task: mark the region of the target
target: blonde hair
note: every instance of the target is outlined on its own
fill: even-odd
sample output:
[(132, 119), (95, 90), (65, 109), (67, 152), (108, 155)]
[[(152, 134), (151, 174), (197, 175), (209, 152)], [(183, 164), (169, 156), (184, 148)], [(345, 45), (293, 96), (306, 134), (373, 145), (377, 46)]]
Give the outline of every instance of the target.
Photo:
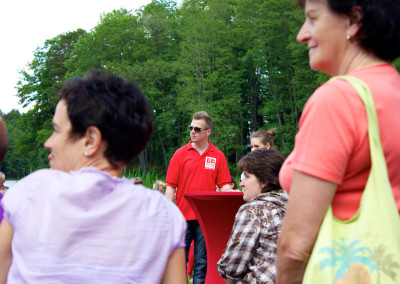
[(212, 121), (210, 116), (204, 111), (200, 111), (193, 114), (193, 120), (204, 120), (208, 129), (212, 129)]
[(166, 185), (167, 187), (166, 183), (160, 180), (158, 180), (153, 183), (153, 189), (156, 190), (160, 191), (163, 194), (165, 194), (166, 190)]
[(135, 177), (134, 180), (134, 184), (144, 185), (143, 184), (143, 182), (141, 178), (139, 177)]

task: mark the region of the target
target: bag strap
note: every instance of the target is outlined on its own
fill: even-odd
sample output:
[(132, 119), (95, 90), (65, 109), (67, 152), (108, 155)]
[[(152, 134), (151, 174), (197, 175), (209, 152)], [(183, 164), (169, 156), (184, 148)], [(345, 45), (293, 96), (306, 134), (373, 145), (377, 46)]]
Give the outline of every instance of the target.
[(345, 75), (340, 76), (335, 76), (329, 80), (341, 79), (346, 81), (351, 84), (358, 94), (362, 100), (364, 104), (366, 110), (368, 122), (368, 131), (370, 147), (371, 159), (371, 171), (373, 167), (378, 167), (385, 171), (388, 177), (387, 167), (383, 151), (381, 144), (379, 133), (379, 126), (375, 106), (372, 95), (367, 85), (362, 81), (357, 78), (351, 76)]

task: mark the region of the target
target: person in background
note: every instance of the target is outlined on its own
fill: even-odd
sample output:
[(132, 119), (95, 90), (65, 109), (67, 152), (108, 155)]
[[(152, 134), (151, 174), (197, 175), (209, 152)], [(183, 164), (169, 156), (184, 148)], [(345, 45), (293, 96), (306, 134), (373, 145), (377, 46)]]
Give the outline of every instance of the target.
[[(328, 82), (319, 87), (308, 100), (302, 113), (293, 151), (286, 160), (280, 172), (280, 183), (290, 194), (290, 200), (278, 244), (277, 283), (302, 283), (305, 270), (323, 219), (330, 204), (332, 205), (333, 215), (342, 220), (350, 219), (358, 210), (362, 194), (368, 179), (371, 164), (367, 117), (364, 105), (356, 91), (347, 81), (336, 79)], [(400, 146), (400, 74), (389, 62), (400, 56), (400, 0), (347, 1), (333, 0), (297, 0), (301, 7), (305, 8), (306, 19), (297, 36), (297, 42), (307, 44), (310, 68), (316, 71), (321, 71), (330, 76), (343, 75), (350, 75), (364, 82), (371, 91), (377, 114), (381, 142), (387, 165), (389, 177), (396, 203), (400, 210)]]
[(253, 151), (263, 149), (267, 149), (274, 148), (274, 137), (276, 134), (276, 130), (274, 129), (270, 129), (267, 131), (263, 130), (259, 130), (252, 134), (250, 138), (251, 144), (251, 151)]
[(0, 172), (0, 194), (4, 194), (5, 192), (8, 188), (8, 187), (4, 185), (5, 179), (5, 174), (2, 172)]
[(43, 169), (35, 172), (22, 179), (5, 194), (2, 203), (4, 207), (4, 218), (0, 226), (0, 283), (186, 283), (184, 241), (186, 222), (176, 206), (161, 195), (142, 186), (135, 186), (133, 181), (120, 177), (123, 168), (143, 150), (151, 136), (153, 127), (151, 109), (143, 94), (136, 84), (113, 75), (93, 70), (84, 78), (74, 78), (67, 81), (62, 89), (53, 120), (54, 132), (44, 144), (50, 152), (48, 157), (51, 169)]
[[(262, 129), (253, 133), (250, 138), (251, 147), (251, 151), (266, 149), (274, 148), (274, 138), (276, 134), (276, 130), (274, 129), (270, 129), (267, 131)], [(241, 181), (244, 178), (243, 173), (241, 175)]]
[(231, 174), (231, 181), (230, 185), (232, 190), (236, 190), (238, 189), (238, 185), (236, 180), (235, 177), (234, 178)]
[(288, 197), (286, 193), (281, 188), (278, 175), (283, 162), (284, 158), (277, 150), (273, 149), (267, 150), (260, 150), (249, 153), (238, 162), (238, 167), (244, 174), (244, 178), (240, 184), (243, 190), (243, 198), (247, 203), (241, 206), (236, 215), (234, 225), (225, 251), (217, 265), (220, 275), (229, 283), (275, 283), (276, 271), (276, 258), (277, 242), (286, 209)]
[(186, 245), (185, 249), (186, 253), (186, 259), (188, 259), (189, 250), (192, 240), (194, 240), (194, 262), (193, 283), (196, 284), (204, 283), (207, 270), (207, 256), (206, 247), (203, 234), (199, 223), (194, 213), (189, 204), (184, 197), (184, 192), (216, 191), (216, 186), (221, 191), (231, 191), (230, 184), (231, 179), (225, 155), (207, 140), (212, 130), (212, 121), (210, 116), (205, 111), (201, 111), (194, 114), (191, 124), (189, 127), (191, 141), (186, 145), (177, 150), (172, 157), (168, 168), (166, 180), (167, 186), (166, 197), (173, 202), (176, 195), (176, 204), (183, 214), (187, 222)]
[(139, 177), (135, 177), (134, 180), (134, 184), (137, 185), (143, 185), (143, 182), (141, 178)]
[(166, 190), (166, 183), (164, 181), (158, 180), (153, 183), (153, 189), (156, 190), (157, 190), (163, 194), (165, 194)]

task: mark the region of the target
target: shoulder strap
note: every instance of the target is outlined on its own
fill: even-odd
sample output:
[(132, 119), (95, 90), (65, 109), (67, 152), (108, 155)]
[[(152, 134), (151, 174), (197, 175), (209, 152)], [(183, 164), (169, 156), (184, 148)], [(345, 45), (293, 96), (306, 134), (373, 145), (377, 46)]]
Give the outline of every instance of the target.
[(368, 130), (370, 146), (371, 158), (372, 166), (374, 166), (386, 169), (386, 176), (387, 174), (387, 169), (386, 162), (384, 156), (379, 134), (379, 126), (375, 106), (373, 98), (371, 93), (367, 85), (362, 81), (357, 78), (350, 76), (344, 75), (342, 76), (337, 76), (330, 79), (331, 80), (337, 79), (341, 79), (346, 81), (351, 84), (358, 94), (362, 100), (364, 104), (366, 110), (368, 122)]

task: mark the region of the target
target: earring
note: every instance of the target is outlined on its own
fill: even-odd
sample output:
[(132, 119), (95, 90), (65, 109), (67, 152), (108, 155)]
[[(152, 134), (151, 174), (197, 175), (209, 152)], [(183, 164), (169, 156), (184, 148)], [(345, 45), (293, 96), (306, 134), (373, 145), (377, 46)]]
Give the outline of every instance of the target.
[(86, 157), (89, 155), (86, 151), (84, 154), (85, 158)]
[(350, 35), (348, 34), (347, 33), (346, 39), (349, 40), (351, 39)]

